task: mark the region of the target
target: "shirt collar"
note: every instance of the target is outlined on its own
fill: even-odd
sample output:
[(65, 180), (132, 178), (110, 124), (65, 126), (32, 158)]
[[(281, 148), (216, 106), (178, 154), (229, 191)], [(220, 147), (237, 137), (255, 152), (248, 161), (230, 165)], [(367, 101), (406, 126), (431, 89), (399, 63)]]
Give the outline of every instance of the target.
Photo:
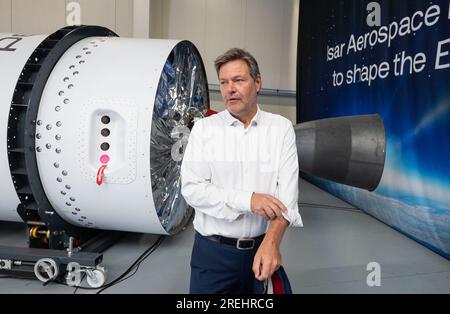
[[(243, 123), (229, 113), (231, 112), (229, 112), (226, 108), (225, 113), (225, 117), (227, 125), (233, 125), (236, 123)], [(258, 125), (260, 122), (260, 115), (261, 117), (259, 105), (257, 105), (257, 111), (250, 124), (251, 126)]]

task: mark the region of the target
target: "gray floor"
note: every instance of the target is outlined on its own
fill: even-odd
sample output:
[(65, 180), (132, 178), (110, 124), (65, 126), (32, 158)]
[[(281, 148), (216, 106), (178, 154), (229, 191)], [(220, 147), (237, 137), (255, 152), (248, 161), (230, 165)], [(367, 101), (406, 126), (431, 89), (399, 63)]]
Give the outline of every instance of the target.
[[(303, 294), (314, 293), (450, 293), (450, 262), (380, 222), (305, 181), (300, 181), (301, 204), (308, 203), (300, 209), (304, 222), (305, 228), (288, 230), (283, 241), (282, 253), (285, 267), (295, 293)], [(189, 261), (194, 232), (191, 226), (179, 235), (166, 239), (160, 247), (146, 260), (142, 263), (137, 273), (131, 278), (103, 292), (106, 293), (187, 293), (189, 279)], [(114, 279), (127, 269), (132, 262), (153, 243), (157, 236), (153, 235), (130, 234), (104, 253), (104, 265), (108, 270), (108, 280)], [(0, 293), (72, 293), (76, 289), (54, 284), (44, 286), (38, 281), (18, 279), (0, 279)], [(17, 246), (26, 246), (23, 226), (19, 224), (0, 223), (0, 245)], [(381, 268), (381, 287), (369, 287), (365, 281), (370, 272), (366, 270), (367, 263), (378, 262)], [(77, 293), (94, 293), (87, 290), (78, 290)]]

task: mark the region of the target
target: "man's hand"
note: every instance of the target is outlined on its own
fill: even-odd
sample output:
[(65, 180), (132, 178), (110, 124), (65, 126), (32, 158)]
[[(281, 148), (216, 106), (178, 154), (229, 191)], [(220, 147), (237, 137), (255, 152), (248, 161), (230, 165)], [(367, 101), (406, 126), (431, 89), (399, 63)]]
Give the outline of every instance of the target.
[(272, 242), (267, 241), (263, 241), (260, 246), (254, 258), (253, 266), (252, 268), (254, 273), (257, 280), (262, 281), (266, 280), (271, 277), (276, 270), (278, 270), (282, 262), (282, 258), (280, 252), (279, 245)]
[(257, 280), (263, 281), (271, 277), (276, 270), (278, 270), (281, 264), (282, 260), (280, 252), (280, 246), (283, 235), (289, 224), (287, 220), (283, 218), (279, 218), (271, 221), (268, 229), (263, 241), (260, 246), (254, 258), (253, 266), (252, 268)]
[(260, 215), (262, 217), (267, 220), (272, 220), (276, 218), (282, 218), (282, 212), (287, 212), (287, 208), (285, 207), (283, 203), (276, 198), (270, 195), (265, 194), (253, 193), (251, 199), (251, 211), (256, 214)]

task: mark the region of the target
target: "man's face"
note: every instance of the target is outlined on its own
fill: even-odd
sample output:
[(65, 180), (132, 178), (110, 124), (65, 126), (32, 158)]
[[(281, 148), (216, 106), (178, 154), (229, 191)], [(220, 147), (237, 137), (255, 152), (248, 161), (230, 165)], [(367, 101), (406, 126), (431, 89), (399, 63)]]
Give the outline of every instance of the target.
[(219, 75), (220, 86), (221, 94), (225, 102), (225, 105), (229, 112), (237, 116), (244, 116), (249, 114), (257, 103), (257, 94), (261, 85), (261, 80), (259, 76), (255, 81), (251, 76), (249, 68), (246, 62), (242, 60), (234, 60), (225, 64), (220, 68)]

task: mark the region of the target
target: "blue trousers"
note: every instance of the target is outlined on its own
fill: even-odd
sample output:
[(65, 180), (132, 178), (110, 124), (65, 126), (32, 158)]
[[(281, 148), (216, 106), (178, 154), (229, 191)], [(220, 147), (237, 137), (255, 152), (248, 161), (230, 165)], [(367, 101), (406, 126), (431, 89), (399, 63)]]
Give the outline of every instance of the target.
[(233, 246), (213, 241), (202, 236), (196, 232), (192, 253), (191, 263), (190, 294), (259, 294), (264, 293), (264, 282), (257, 281), (252, 270), (253, 260), (258, 248), (246, 251), (239, 250)]

